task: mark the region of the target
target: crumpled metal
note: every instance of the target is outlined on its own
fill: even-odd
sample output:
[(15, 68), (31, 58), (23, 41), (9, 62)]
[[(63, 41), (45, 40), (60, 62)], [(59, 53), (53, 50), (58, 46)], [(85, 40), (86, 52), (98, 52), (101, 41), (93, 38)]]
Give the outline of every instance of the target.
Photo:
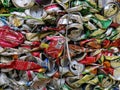
[(0, 0), (1, 9), (0, 10), (0, 71), (0, 90), (119, 90), (120, 88), (120, 26), (120, 17), (119, 19), (120, 11), (120, 0), (21, 0)]
[(15, 47), (17, 47), (18, 46), (24, 42), (24, 38), (23, 34), (19, 33), (21, 32), (16, 32), (12, 30), (7, 26), (3, 26), (5, 27), (1, 27), (0, 30), (0, 46), (5, 47), (12, 47), (10, 48)]

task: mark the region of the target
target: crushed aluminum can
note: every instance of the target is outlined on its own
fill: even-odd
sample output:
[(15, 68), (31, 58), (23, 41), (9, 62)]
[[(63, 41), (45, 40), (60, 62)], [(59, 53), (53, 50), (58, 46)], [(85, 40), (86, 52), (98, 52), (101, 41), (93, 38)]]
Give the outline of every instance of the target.
[(100, 85), (104, 88), (109, 89), (114, 83), (113, 79), (112, 79), (108, 77), (104, 78), (103, 79), (103, 80), (101, 84), (103, 85)]
[(118, 68), (120, 65), (119, 59), (115, 59), (117, 60), (114, 60), (110, 62), (111, 66), (111, 67), (116, 68)]
[(32, 8), (25, 10), (25, 14), (29, 15), (27, 16), (33, 17), (31, 18), (26, 20), (26, 23), (29, 25), (33, 25), (31, 24), (35, 25), (39, 25), (40, 24), (41, 25), (45, 23), (43, 22), (45, 21), (41, 20), (47, 16), (47, 12), (46, 14), (45, 10), (42, 10), (44, 9), (37, 7), (39, 6), (33, 6)]
[(76, 62), (77, 61), (72, 61), (70, 64), (70, 71), (74, 74), (76, 75), (80, 75), (84, 69), (84, 65)]
[(0, 73), (0, 80), (1, 78), (0, 82), (0, 86), (5, 85), (9, 85), (10, 82), (8, 78), (4, 73)]
[(104, 16), (109, 18), (112, 17), (117, 14), (119, 10), (119, 6), (118, 3), (114, 2), (109, 2), (111, 3), (106, 4), (103, 9), (103, 12)]
[(0, 56), (0, 63), (9, 63), (7, 62), (11, 61), (12, 58), (10, 57)]
[(69, 8), (68, 7), (68, 4), (69, 0), (55, 0), (57, 3), (65, 9)]
[(56, 88), (54, 89), (58, 89), (64, 86), (65, 82), (65, 79), (60, 79), (54, 78), (52, 82), (54, 87)]
[(17, 7), (24, 8), (31, 8), (35, 3), (35, 1), (33, 0), (18, 0), (20, 1), (16, 0), (12, 0), (13, 4)]
[(40, 6), (35, 5), (37, 6), (33, 6), (32, 8), (28, 9), (25, 10), (25, 14), (26, 14), (34, 18), (44, 18), (48, 15), (47, 14), (44, 9), (39, 7)]
[(74, 23), (69, 25), (68, 26), (67, 30), (68, 28), (68, 38), (74, 41), (80, 40), (79, 39), (81, 35), (81, 33), (83, 29), (82, 24)]
[(120, 80), (120, 74), (119, 76), (120, 67), (118, 67), (114, 69), (113, 76), (111, 74), (110, 77), (114, 80)]
[(29, 81), (33, 80), (34, 76), (35, 78), (35, 73), (32, 71), (26, 71), (25, 74), (24, 72), (22, 77), (26, 80)]
[(59, 72), (63, 75), (67, 73), (68, 71), (69, 73), (69, 68), (67, 67), (61, 67), (60, 65), (59, 70)]
[(32, 89), (39, 90), (46, 90), (46, 89), (45, 85), (51, 81), (50, 79), (46, 78), (35, 78), (34, 81), (31, 86), (34, 88)]
[(116, 2), (118, 0), (98, 0), (98, 4), (99, 8), (103, 8), (106, 4), (112, 2)]
[(86, 57), (87, 53), (83, 52), (80, 53), (75, 56), (74, 57), (75, 60), (78, 61), (82, 60)]
[(45, 23), (40, 19), (28, 19), (26, 22), (26, 24), (31, 25), (43, 25)]
[(94, 85), (88, 84), (85, 86), (85, 90), (93, 90), (94, 89)]
[(77, 11), (81, 11), (82, 9), (82, 5), (80, 5), (78, 6), (72, 7), (67, 9), (66, 11), (70, 13)]
[(21, 18), (17, 16), (10, 16), (9, 19), (10, 24), (16, 27), (17, 27), (21, 26), (24, 22), (25, 21)]
[(46, 39), (47, 42), (49, 39), (50, 43), (49, 41), (49, 46), (48, 47), (44, 49), (45, 53), (54, 59), (55, 59), (61, 56), (64, 48), (65, 38), (61, 36), (55, 36), (51, 37), (47, 36)]
[(58, 70), (58, 68), (56, 64), (55, 63), (51, 63), (50, 69), (47, 73), (46, 71), (46, 75), (49, 77), (52, 77)]
[[(58, 0), (59, 1), (63, 3), (66, 3), (70, 0)], [(56, 2), (58, 1), (56, 0)]]
[[(73, 76), (75, 77), (68, 77), (67, 76), (65, 85), (69, 87), (67, 88), (72, 88), (70, 90), (74, 89), (78, 89), (78, 87), (73, 86), (72, 83), (76, 82), (78, 80), (78, 76)], [(79, 79), (82, 79), (84, 77), (81, 75), (80, 74)]]
[[(5, 47), (12, 47), (10, 48), (18, 46), (19, 45), (24, 42), (24, 38), (23, 34), (22, 34), (19, 32), (12, 31), (12, 29), (10, 27), (6, 26), (2, 27), (0, 27), (0, 38), (1, 36), (0, 42), (0, 46)], [(4, 39), (5, 40), (2, 39), (3, 37)]]
[(1, 6), (0, 11), (0, 70), (1, 68), (0, 77), (0, 90), (119, 90), (120, 84), (120, 48), (120, 22), (119, 18), (120, 14), (119, 8), (120, 0), (10, 0), (1, 0), (0, 3)]
[(82, 1), (78, 0), (76, 1), (71, 1), (71, 7), (75, 7), (81, 5), (82, 3)]
[(5, 18), (0, 18), (0, 27), (4, 26), (9, 25), (8, 20), (7, 22)]
[(0, 48), (0, 53), (4, 51), (5, 49), (1, 47)]
[[(60, 18), (57, 24), (57, 26), (62, 25), (72, 24), (74, 20), (76, 23), (82, 24), (82, 19), (80, 15), (76, 14), (66, 14)], [(69, 21), (68, 18), (67, 17), (69, 17)]]

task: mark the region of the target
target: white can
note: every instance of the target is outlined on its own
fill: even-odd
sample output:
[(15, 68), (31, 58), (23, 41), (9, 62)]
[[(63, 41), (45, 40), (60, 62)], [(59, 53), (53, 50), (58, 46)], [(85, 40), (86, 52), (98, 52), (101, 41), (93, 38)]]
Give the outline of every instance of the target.
[(35, 1), (33, 0), (12, 0), (12, 1), (14, 5), (15, 6), (21, 8), (26, 8), (24, 9), (28, 8), (31, 8), (35, 3)]

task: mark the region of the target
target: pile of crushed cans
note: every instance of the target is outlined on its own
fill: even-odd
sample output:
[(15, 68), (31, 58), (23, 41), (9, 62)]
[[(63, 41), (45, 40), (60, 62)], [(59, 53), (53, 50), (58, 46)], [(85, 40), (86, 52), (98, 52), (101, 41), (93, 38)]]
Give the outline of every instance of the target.
[(120, 0), (0, 0), (0, 90), (120, 90)]

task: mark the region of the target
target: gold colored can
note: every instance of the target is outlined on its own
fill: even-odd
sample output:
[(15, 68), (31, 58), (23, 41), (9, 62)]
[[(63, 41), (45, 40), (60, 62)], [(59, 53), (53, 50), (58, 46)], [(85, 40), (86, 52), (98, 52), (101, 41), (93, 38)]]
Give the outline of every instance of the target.
[(119, 10), (119, 6), (118, 3), (114, 2), (111, 2), (107, 4), (106, 5), (103, 9), (103, 12), (104, 16), (109, 18), (117, 14)]

